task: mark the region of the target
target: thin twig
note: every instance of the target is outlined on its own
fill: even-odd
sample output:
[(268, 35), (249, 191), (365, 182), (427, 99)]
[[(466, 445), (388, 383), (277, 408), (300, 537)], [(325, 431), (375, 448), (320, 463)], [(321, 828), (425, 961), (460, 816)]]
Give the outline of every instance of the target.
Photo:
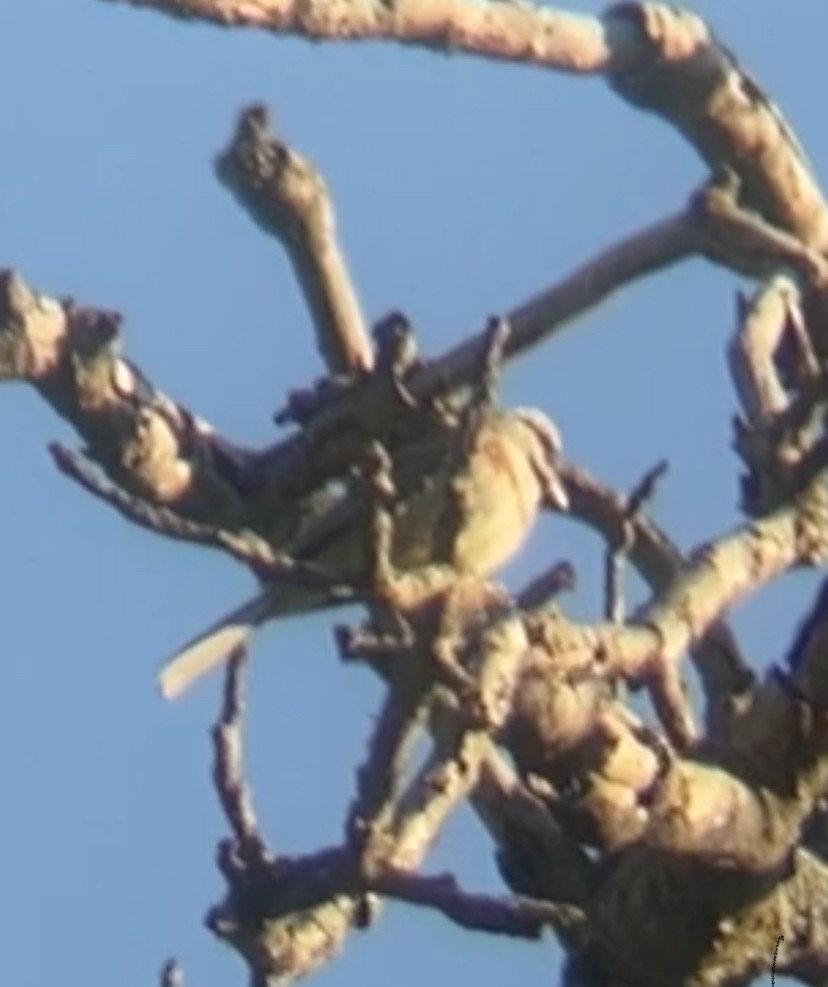
[(526, 610), (533, 610), (545, 605), (563, 593), (571, 592), (576, 588), (577, 576), (573, 564), (566, 559), (556, 563), (526, 584), (516, 595), (515, 599), (519, 607)]
[(227, 664), (220, 716), (212, 731), (214, 747), (213, 781), (226, 819), (236, 840), (241, 857), (251, 866), (264, 867), (270, 865), (274, 858), (260, 832), (253, 803), (252, 792), (244, 776), (243, 759), (243, 721), (246, 709), (245, 686), (246, 655), (244, 649), (238, 649), (230, 658)]
[(426, 876), (396, 868), (389, 867), (373, 875), (369, 882), (370, 890), (407, 903), (432, 908), (462, 928), (534, 940), (541, 936), (545, 925), (554, 925), (561, 919), (561, 907), (548, 902), (521, 897), (509, 899), (482, 894), (473, 894), (461, 889), (452, 874)]
[(304, 586), (327, 592), (333, 602), (355, 598), (358, 588), (344, 583), (317, 565), (274, 552), (265, 540), (250, 530), (235, 532), (199, 523), (180, 516), (167, 508), (149, 503), (110, 483), (91, 461), (58, 443), (50, 443), (49, 450), (58, 469), (88, 492), (106, 503), (129, 521), (156, 533), (188, 542), (221, 549), (250, 567), (259, 578), (273, 583), (280, 582)]
[(612, 623), (621, 624), (625, 619), (625, 605), (623, 587), (626, 559), (634, 539), (634, 533), (631, 523), (641, 512), (654, 495), (658, 481), (663, 477), (668, 467), (666, 460), (662, 460), (644, 474), (627, 497), (625, 509), (619, 521), (618, 529), (614, 539), (608, 541), (605, 557), (605, 618)]
[[(704, 637), (692, 645), (690, 652), (707, 698), (708, 728), (713, 726), (709, 718), (728, 706), (728, 697), (741, 693), (754, 678), (735, 637), (723, 620), (711, 625)], [(629, 550), (629, 559), (655, 595), (664, 593), (675, 580), (686, 563), (683, 554), (653, 520), (642, 513), (630, 521), (634, 537)], [(562, 468), (567, 488), (571, 495), (573, 516), (596, 530), (608, 541), (612, 539), (626, 508), (626, 499), (623, 494), (602, 483), (581, 467), (567, 466)], [(724, 728), (726, 722), (720, 721), (717, 727)]]
[(172, 958), (165, 962), (162, 968), (160, 976), (160, 987), (185, 987), (183, 971), (177, 960)]

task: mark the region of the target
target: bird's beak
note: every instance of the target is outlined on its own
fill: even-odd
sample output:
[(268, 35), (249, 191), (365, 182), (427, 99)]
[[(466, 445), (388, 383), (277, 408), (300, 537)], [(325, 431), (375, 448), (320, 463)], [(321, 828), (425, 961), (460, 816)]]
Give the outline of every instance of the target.
[(561, 512), (568, 512), (570, 507), (570, 500), (561, 478), (553, 466), (549, 463), (543, 471), (541, 478), (544, 500), (544, 505)]

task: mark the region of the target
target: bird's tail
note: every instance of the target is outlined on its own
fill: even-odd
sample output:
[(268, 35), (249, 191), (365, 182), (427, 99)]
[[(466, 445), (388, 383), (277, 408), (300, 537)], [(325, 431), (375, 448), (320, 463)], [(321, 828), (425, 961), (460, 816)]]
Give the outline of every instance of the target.
[(163, 665), (158, 675), (158, 682), (161, 695), (166, 699), (174, 699), (184, 691), (198, 678), (229, 657), (237, 648), (245, 643), (254, 629), (274, 613), (274, 590), (267, 588), (187, 643)]

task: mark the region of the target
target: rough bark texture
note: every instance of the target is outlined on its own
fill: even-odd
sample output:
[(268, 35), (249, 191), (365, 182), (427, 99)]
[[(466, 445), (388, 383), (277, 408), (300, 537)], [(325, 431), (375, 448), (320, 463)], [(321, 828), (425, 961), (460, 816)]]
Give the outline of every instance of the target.
[[(218, 854), (228, 894), (208, 915), (209, 928), (238, 951), (256, 984), (289, 984), (336, 957), (351, 930), (374, 922), (383, 894), (436, 910), (465, 927), (532, 939), (551, 926), (569, 957), (563, 981), (571, 987), (736, 987), (772, 968), (815, 984), (828, 977), (825, 864), (828, 774), (828, 590), (820, 593), (788, 654), (761, 678), (748, 669), (724, 620), (734, 603), (795, 568), (822, 565), (828, 556), (825, 413), (828, 208), (806, 156), (778, 109), (702, 21), (687, 11), (652, 3), (621, 3), (597, 19), (524, 4), (465, 0), (127, 0), (170, 16), (321, 39), (388, 40), (604, 77), (616, 94), (677, 128), (710, 169), (710, 180), (670, 216), (610, 247), (445, 354), (423, 363), (406, 320), (397, 314), (368, 332), (336, 233), (333, 207), (320, 172), (270, 130), (262, 107), (247, 109), (217, 163), (217, 174), (264, 232), (278, 238), (292, 259), (329, 376), (287, 397), (282, 417), (297, 426), (287, 440), (264, 450), (239, 448), (157, 388), (121, 352), (118, 314), (48, 298), (9, 270), (0, 277), (0, 380), (26, 381), (78, 432), (86, 456), (54, 448), (59, 467), (137, 524), (175, 538), (211, 545), (242, 561), (267, 583), (312, 585), (332, 602), (353, 593), (368, 603), (369, 623), (338, 635), (343, 657), (368, 663), (388, 687), (347, 815), (343, 843), (300, 859), (275, 854), (260, 831), (242, 763), (243, 658), (231, 660), (215, 742), (214, 782), (232, 834)], [(743, 524), (714, 534), (685, 559), (645, 513), (659, 470), (629, 492), (613, 491), (574, 462), (562, 463), (554, 435), (521, 460), (483, 433), (501, 362), (545, 341), (620, 287), (699, 254), (760, 281), (754, 297), (741, 302), (728, 358), (740, 412), (733, 441), (743, 464)], [(487, 490), (499, 473), (537, 490), (514, 508), (528, 531), (539, 501), (595, 529), (607, 542), (607, 621), (577, 625), (556, 600), (568, 577), (559, 567), (512, 598), (491, 578), (493, 565), (476, 567), (435, 546), (462, 543), (482, 511), (496, 515), (474, 482), (484, 461)], [(464, 892), (450, 875), (423, 876), (419, 868), (449, 814), (466, 798), (487, 828), (509, 896), (500, 899)], [(390, 547), (412, 536), (404, 497), (445, 486), (437, 536), (415, 565), (399, 569)], [(314, 566), (325, 553), (307, 550), (308, 534), (342, 522), (343, 512), (366, 550), (364, 573)], [(648, 603), (625, 619), (614, 575), (623, 560), (634, 566), (652, 591)], [(647, 688), (656, 714), (646, 723), (627, 707), (625, 688)], [(702, 685), (700, 709), (690, 703), (681, 674), (689, 657)], [(349, 515), (331, 480), (357, 493), (367, 509)], [(429, 753), (411, 769), (412, 740), (425, 730)], [(168, 963), (161, 981), (180, 984), (180, 970)]]

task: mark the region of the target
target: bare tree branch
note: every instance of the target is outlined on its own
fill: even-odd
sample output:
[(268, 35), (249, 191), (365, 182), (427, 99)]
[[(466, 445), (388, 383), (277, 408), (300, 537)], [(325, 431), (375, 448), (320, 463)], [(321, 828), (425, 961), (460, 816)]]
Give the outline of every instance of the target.
[(745, 183), (747, 197), (754, 208), (776, 226), (795, 234), (808, 246), (821, 250), (828, 242), (828, 211), (807, 157), (778, 108), (699, 17), (688, 10), (655, 3), (617, 3), (601, 18), (582, 17), (555, 9), (472, 0), (448, 5), (427, 0), (352, 0), (333, 9), (323, 0), (265, 0), (255, 5), (229, 0), (118, 0), (176, 17), (204, 19), (226, 26), (248, 26), (321, 40), (384, 40), (539, 65), (558, 71), (606, 74), (616, 92), (633, 105), (658, 114), (678, 129), (714, 170), (723, 165), (733, 166)]
[(530, 939), (540, 938), (545, 924), (559, 919), (566, 906), (557, 906), (548, 902), (517, 898), (505, 899), (463, 891), (451, 875), (422, 876), (418, 874), (389, 868), (372, 878), (370, 886), (376, 892), (410, 904), (425, 906), (439, 911), (448, 919), (466, 929)]
[[(753, 676), (742, 656), (736, 639), (725, 623), (714, 623), (700, 640), (691, 645), (691, 654), (707, 700), (706, 720), (708, 729), (714, 735), (726, 729), (732, 698), (746, 689), (753, 681)], [(677, 547), (653, 521), (640, 513), (628, 521), (631, 539), (628, 551), (629, 559), (657, 597), (667, 591), (687, 563)], [(627, 510), (625, 497), (592, 477), (583, 469), (570, 466), (562, 470), (571, 500), (572, 515), (597, 530), (610, 544)]]
[(605, 66), (610, 53), (599, 21), (593, 18), (525, 5), (504, 5), (496, 2), (455, 3), (449, 6), (429, 0), (396, 0), (392, 5), (376, 0), (353, 0), (336, 12), (323, 0), (299, 3), (295, 0), (260, 0), (254, 6), (241, 0), (113, 0), (156, 10), (174, 18), (199, 19), (227, 27), (251, 27), (318, 40), (390, 40), (441, 51), (463, 51), (488, 57), (545, 65), (569, 72), (594, 72)]
[(260, 227), (277, 238), (285, 247), (312, 315), (318, 348), (331, 373), (357, 372), (372, 367), (373, 357), (360, 306), (336, 233), (333, 207), (323, 178), (307, 161), (283, 142), (268, 135), (269, 117), (265, 107), (252, 106), (240, 115), (236, 131), (229, 145), (216, 159), (216, 173)]
[(623, 578), (624, 564), (634, 538), (631, 522), (640, 514), (646, 503), (652, 499), (657, 483), (667, 470), (668, 466), (667, 461), (663, 460), (646, 472), (627, 497), (627, 505), (623, 515), (619, 520), (618, 529), (613, 540), (607, 546), (605, 565), (605, 618), (614, 623), (622, 623), (625, 618), (625, 606), (623, 592)]
[(242, 727), (245, 712), (244, 677), (246, 655), (241, 649), (229, 659), (227, 666), (221, 714), (213, 730), (214, 756), (213, 779), (223, 810), (241, 854), (248, 866), (264, 867), (271, 864), (274, 858), (261, 834), (256, 817), (251, 790), (244, 776)]
[[(364, 490), (376, 501), (362, 597), (371, 603), (370, 661), (389, 687), (346, 826), (346, 844), (300, 858), (274, 857), (260, 834), (242, 762), (243, 654), (232, 659), (214, 739), (214, 783), (233, 836), (219, 850), (228, 896), (209, 915), (210, 928), (243, 953), (258, 987), (290, 983), (318, 969), (341, 949), (351, 928), (367, 925), (376, 891), (436, 909), (465, 927), (532, 937), (549, 924), (572, 952), (568, 983), (737, 987), (769, 964), (764, 944), (769, 921), (789, 932), (782, 968), (818, 983), (827, 969), (824, 863), (796, 847), (803, 839), (819, 855), (828, 793), (828, 588), (824, 587), (782, 667), (757, 682), (721, 619), (739, 600), (782, 573), (828, 559), (828, 448), (824, 370), (828, 311), (828, 210), (809, 161), (778, 109), (699, 17), (672, 5), (620, 2), (599, 19), (491, 0), (121, 0), (171, 15), (318, 39), (379, 39), (605, 77), (618, 95), (675, 126), (708, 164), (713, 176), (679, 213), (621, 241), (430, 364), (421, 362), (405, 319), (386, 320), (371, 343), (334, 231), (333, 207), (320, 173), (268, 132), (264, 109), (249, 108), (216, 164), (217, 174), (259, 225), (286, 248), (311, 310), (318, 345), (331, 376), (291, 398), (281, 418), (300, 427), (289, 439), (260, 452), (233, 445), (159, 391), (118, 351), (119, 315), (38, 296), (9, 271), (0, 277), (0, 380), (28, 381), (84, 437), (86, 458), (52, 447), (59, 468), (128, 519), (160, 533), (222, 548), (267, 578), (319, 583), (333, 599), (354, 588), (279, 552), (329, 507), (334, 487), (376, 442), (388, 446)], [(697, 549), (687, 560), (643, 512), (654, 474), (624, 498), (572, 466), (563, 474), (574, 517), (595, 527), (609, 543), (606, 624), (576, 625), (556, 606), (540, 609), (572, 576), (563, 568), (535, 579), (518, 595), (519, 612), (500, 587), (443, 565), (434, 581), (392, 566), (391, 543), (397, 452), (427, 432), (422, 482), (433, 481), (441, 463), (465, 462), (479, 409), (467, 391), (491, 400), (500, 359), (525, 352), (632, 281), (697, 254), (764, 282), (754, 301), (743, 306), (729, 358), (742, 411), (735, 444), (748, 470), (743, 507), (752, 520)], [(503, 877), (519, 897), (509, 902), (463, 892), (451, 876), (422, 877), (416, 871), (451, 812), (467, 797), (492, 837)], [(667, 739), (625, 708), (609, 686), (617, 677), (648, 688)], [(653, 596), (625, 623), (620, 565), (628, 557), (651, 585)], [(700, 737), (679, 668), (690, 650), (707, 699), (707, 735)], [(422, 763), (404, 771), (411, 738), (423, 720), (433, 743)], [(458, 476), (439, 496), (457, 508), (446, 527), (468, 520)], [(162, 987), (180, 985), (180, 969), (171, 960), (162, 971)], [(542, 466), (532, 463), (521, 489), (542, 483)], [(409, 631), (391, 648), (387, 628)]]
[(176, 959), (170, 959), (164, 963), (161, 971), (160, 980), (160, 987), (185, 987), (185, 983), (182, 970)]
[(771, 224), (796, 236), (804, 246), (819, 251), (828, 244), (828, 211), (812, 167), (780, 110), (699, 17), (687, 9), (654, 3), (620, 3), (610, 10), (605, 18), (612, 38), (620, 37), (610, 73), (611, 86), (633, 105), (657, 114), (676, 127), (715, 172), (725, 166), (731, 168), (743, 185), (743, 202)]
[[(614, 245), (556, 285), (517, 307), (503, 317), (511, 330), (504, 347), (505, 357), (516, 356), (551, 335), (570, 321), (606, 299), (612, 292), (633, 280), (694, 254), (700, 246), (698, 229), (687, 213), (682, 212)], [(291, 437), (263, 453), (257, 463), (257, 475), (265, 497), (277, 500), (304, 493), (322, 478), (342, 468), (343, 457), (353, 454), (343, 433), (348, 421), (341, 412), (331, 414), (313, 432), (314, 454), (312, 470), (307, 458), (306, 445), (300, 437)], [(426, 402), (441, 394), (473, 383), (489, 346), (487, 328), (457, 345), (441, 357), (412, 372), (406, 382), (408, 390), (417, 401)], [(347, 414), (360, 418), (371, 417), (371, 413), (356, 410), (361, 396), (355, 393)]]

